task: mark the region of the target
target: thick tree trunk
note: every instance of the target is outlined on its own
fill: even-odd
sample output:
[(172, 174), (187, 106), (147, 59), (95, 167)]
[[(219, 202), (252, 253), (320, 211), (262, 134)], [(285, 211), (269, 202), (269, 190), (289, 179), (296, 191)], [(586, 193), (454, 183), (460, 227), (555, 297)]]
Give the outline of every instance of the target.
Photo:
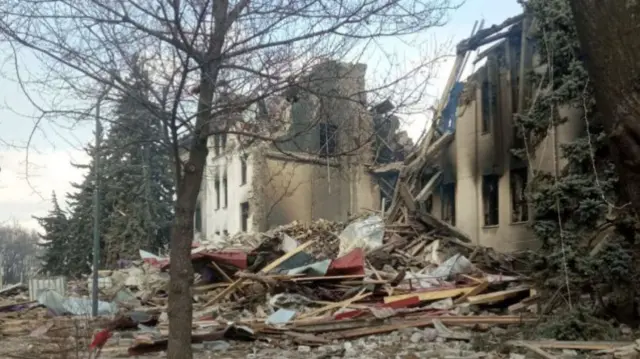
[(201, 90), (199, 97), (198, 113), (188, 160), (185, 164), (177, 193), (176, 209), (176, 217), (171, 235), (170, 264), (169, 303), (168, 309), (169, 327), (168, 359), (192, 359), (191, 335), (193, 310), (191, 286), (193, 281), (193, 267), (191, 261), (191, 249), (194, 233), (194, 223), (193, 219), (198, 195), (203, 177), (203, 173), (208, 153), (207, 138), (208, 125), (210, 121), (214, 85), (217, 79), (217, 62), (201, 75)]
[(603, 114), (605, 129), (610, 138), (610, 148), (616, 165), (620, 183), (620, 199), (624, 202), (629, 202), (636, 213), (640, 214), (640, 1), (626, 0), (569, 0), (573, 14), (582, 50), (583, 57), (595, 94), (598, 110)]

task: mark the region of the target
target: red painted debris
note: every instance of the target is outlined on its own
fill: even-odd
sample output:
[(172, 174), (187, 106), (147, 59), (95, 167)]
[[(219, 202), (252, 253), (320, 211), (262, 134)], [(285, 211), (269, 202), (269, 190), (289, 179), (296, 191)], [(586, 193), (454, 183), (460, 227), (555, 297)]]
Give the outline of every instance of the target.
[(357, 248), (343, 256), (332, 261), (327, 272), (326, 276), (343, 275), (365, 275), (364, 265), (364, 261), (365, 255), (364, 250), (360, 248)]
[(163, 269), (167, 266), (168, 266), (169, 261), (168, 259), (164, 259), (160, 260), (153, 258), (146, 258), (142, 260), (145, 261), (143, 262), (150, 264), (151, 266)]
[(112, 335), (112, 333), (107, 329), (103, 329), (95, 335), (93, 340), (88, 348), (92, 351), (96, 349), (101, 349)]
[(230, 265), (240, 269), (245, 269), (248, 267), (248, 263), (247, 254), (243, 252), (237, 251), (220, 251), (216, 252), (206, 252), (200, 253), (205, 257), (210, 258), (218, 264)]
[[(191, 254), (191, 259), (192, 261), (204, 258), (206, 258), (216, 262), (218, 264), (224, 264), (234, 266), (240, 269), (245, 269), (248, 267), (248, 263), (247, 254), (243, 252), (237, 251), (220, 251), (204, 252), (205, 251)], [(169, 266), (169, 261), (160, 263), (160, 268), (165, 271)]]

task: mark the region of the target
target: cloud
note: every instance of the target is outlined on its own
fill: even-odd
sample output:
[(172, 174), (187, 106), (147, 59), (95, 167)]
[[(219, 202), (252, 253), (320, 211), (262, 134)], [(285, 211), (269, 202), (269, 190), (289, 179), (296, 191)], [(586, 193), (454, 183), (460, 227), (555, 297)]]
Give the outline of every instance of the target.
[(56, 151), (48, 153), (30, 153), (28, 162), (26, 151), (12, 150), (8, 151), (0, 151), (0, 223), (14, 222), (31, 229), (39, 230), (40, 228), (32, 216), (41, 216), (47, 213), (51, 207), (51, 195), (55, 191), (62, 205), (64, 206), (64, 195), (73, 189), (69, 183), (81, 180), (84, 171), (72, 166), (71, 163), (88, 163), (89, 159), (85, 152), (79, 151)]

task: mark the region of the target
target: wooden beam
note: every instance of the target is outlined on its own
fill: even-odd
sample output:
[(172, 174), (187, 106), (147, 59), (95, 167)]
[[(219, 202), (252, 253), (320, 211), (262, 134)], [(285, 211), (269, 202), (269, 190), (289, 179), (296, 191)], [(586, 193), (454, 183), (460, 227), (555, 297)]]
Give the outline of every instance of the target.
[(454, 302), (454, 304), (459, 304), (464, 302), (470, 297), (475, 296), (480, 294), (488, 288), (489, 284), (487, 281), (483, 281), (478, 285), (471, 291), (462, 295), (461, 297), (457, 298)]
[(457, 45), (457, 49), (458, 53), (474, 50), (481, 45), (477, 44), (486, 44), (487, 39), (488, 37), (497, 33), (508, 27), (517, 23), (523, 20), (525, 16), (524, 13), (507, 19), (499, 25), (494, 25), (488, 28), (478, 31), (475, 35), (468, 38), (462, 41)]
[(507, 299), (518, 295), (525, 291), (529, 291), (530, 287), (522, 287), (518, 288), (496, 292), (467, 297), (467, 302), (471, 304), (487, 304), (499, 302), (503, 301)]
[(435, 290), (426, 292), (422, 292), (399, 295), (391, 296), (384, 297), (384, 303), (390, 303), (405, 299), (414, 297), (418, 297), (422, 301), (427, 301), (436, 300), (455, 297), (459, 295), (463, 295), (467, 293), (472, 292), (477, 286), (473, 286), (471, 287), (455, 288), (451, 288)]
[(543, 350), (537, 346), (527, 343), (520, 343), (520, 346), (526, 348), (535, 354), (539, 357), (543, 359), (557, 359), (557, 357)]
[(527, 16), (523, 21), (521, 40), (519, 75), (518, 91), (517, 108), (518, 113), (522, 114), (524, 110), (525, 93), (526, 75), (526, 62), (528, 50), (528, 39), (527, 34), (530, 22), (530, 20)]
[(441, 170), (432, 176), (432, 177), (427, 183), (424, 187), (415, 198), (416, 202), (421, 202), (427, 200), (435, 188), (442, 175), (442, 174)]
[(438, 229), (446, 231), (449, 235), (467, 243), (472, 243), (471, 238), (457, 228), (442, 220), (437, 218), (430, 214), (423, 211), (419, 215), (418, 219), (426, 224)]
[(417, 209), (417, 204), (416, 206), (415, 200), (411, 194), (409, 189), (405, 183), (401, 182), (398, 183), (399, 189), (399, 195), (402, 200), (405, 204), (407, 209), (410, 213), (414, 213)]
[(608, 350), (626, 346), (633, 345), (633, 342), (615, 341), (561, 341), (551, 340), (529, 341), (518, 340), (514, 341), (508, 341), (506, 345), (521, 346), (524, 344), (532, 345), (540, 348), (555, 349), (594, 350)]
[[(259, 273), (266, 274), (277, 267), (285, 261), (313, 244), (316, 241), (309, 241), (299, 246), (294, 250), (288, 252), (271, 263), (262, 269)], [(228, 287), (219, 293), (217, 295), (204, 305), (204, 307), (207, 307), (226, 297), (235, 291), (238, 287), (242, 285), (247, 278), (239, 278)]]
[(409, 171), (414, 173), (418, 173), (425, 167), (433, 163), (431, 163), (439, 153), (443, 150), (453, 141), (455, 137), (453, 133), (445, 133), (436, 140), (425, 149), (420, 155), (420, 156), (409, 165), (406, 167)]

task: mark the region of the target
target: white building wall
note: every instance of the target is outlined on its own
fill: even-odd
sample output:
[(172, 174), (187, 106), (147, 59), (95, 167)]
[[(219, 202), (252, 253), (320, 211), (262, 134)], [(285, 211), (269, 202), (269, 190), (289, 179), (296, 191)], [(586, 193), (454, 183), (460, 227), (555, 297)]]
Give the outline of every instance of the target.
[[(241, 156), (245, 155), (244, 149), (240, 148), (233, 136), (229, 135), (227, 141), (226, 148), (222, 150), (220, 154), (216, 155), (213, 136), (209, 137), (209, 151), (199, 199), (201, 208), (202, 232), (196, 233), (195, 240), (220, 241), (225, 235), (225, 231), (231, 236), (242, 231), (242, 221), (241, 204), (248, 201), (251, 195), (252, 177), (252, 159), (249, 155), (247, 159), (246, 183), (242, 184), (242, 163)], [(249, 217), (247, 221), (247, 232), (252, 231), (252, 225), (251, 208), (249, 208)], [(225, 207), (225, 191), (223, 178), (226, 172), (227, 180), (227, 203)], [(220, 196), (218, 207), (216, 188), (216, 178), (220, 184), (219, 196)]]

